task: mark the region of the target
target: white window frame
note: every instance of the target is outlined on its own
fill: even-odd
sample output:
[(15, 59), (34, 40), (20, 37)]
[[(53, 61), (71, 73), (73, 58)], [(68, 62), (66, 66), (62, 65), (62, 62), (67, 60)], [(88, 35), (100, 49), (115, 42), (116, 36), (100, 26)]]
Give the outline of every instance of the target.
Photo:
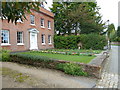
[(48, 20), (48, 29), (51, 29), (51, 21)]
[(2, 36), (2, 31), (8, 31), (8, 43), (2, 43), (2, 37), (1, 40), (1, 46), (3, 46), (12, 45), (10, 43), (9, 30), (1, 30), (1, 38)]
[[(30, 16), (30, 25), (35, 25), (35, 15), (31, 15)], [(31, 23), (32, 22), (32, 18), (31, 17), (33, 16), (34, 17), (33, 20), (34, 23)]]
[[(23, 32), (21, 31), (17, 31), (17, 45), (24, 45), (23, 40)], [(18, 32), (21, 32), (22, 34), (22, 42), (20, 43), (18, 43)]]
[(52, 36), (50, 35), (48, 35), (48, 44), (52, 44)]
[(41, 22), (42, 24), (42, 20), (43, 22), (43, 26), (40, 27), (45, 28), (45, 21), (42, 17), (40, 20), (40, 23), (42, 26)]
[[(43, 34), (41, 35), (41, 40), (43, 38), (43, 40), (42, 45), (43, 45), (47, 44), (45, 42), (45, 34)], [(42, 36), (43, 35), (43, 37)]]

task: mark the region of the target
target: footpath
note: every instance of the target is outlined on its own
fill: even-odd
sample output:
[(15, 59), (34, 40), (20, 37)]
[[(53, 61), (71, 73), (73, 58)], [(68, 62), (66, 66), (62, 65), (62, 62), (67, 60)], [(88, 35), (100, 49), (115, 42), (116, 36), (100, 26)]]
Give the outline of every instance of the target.
[(112, 46), (112, 48), (110, 52), (110, 57), (109, 57), (107, 61), (106, 59), (106, 63), (103, 70), (101, 79), (99, 80), (98, 81), (98, 82), (95, 87), (96, 88), (116, 88), (120, 89), (120, 81), (119, 83), (120, 75), (118, 69), (118, 63), (119, 65), (118, 59), (119, 61), (118, 55), (119, 49), (120, 47), (118, 46)]

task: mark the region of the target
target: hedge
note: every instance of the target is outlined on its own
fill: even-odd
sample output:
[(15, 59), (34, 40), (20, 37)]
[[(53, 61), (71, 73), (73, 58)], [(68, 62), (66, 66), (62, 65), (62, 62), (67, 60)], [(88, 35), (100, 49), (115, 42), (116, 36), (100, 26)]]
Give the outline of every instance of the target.
[(74, 36), (76, 35), (66, 36), (54, 36), (54, 44), (55, 48), (60, 49), (78, 49), (78, 43), (81, 42), (82, 44), (82, 49), (88, 49), (99, 50), (97, 49), (102, 50), (103, 49), (106, 44), (107, 46), (107, 41), (105, 37), (105, 36), (100, 35), (96, 34), (80, 34), (82, 35)]
[(80, 37), (73, 35), (70, 36), (54, 36), (54, 44), (55, 48), (62, 49), (76, 49), (77, 47), (77, 45), (80, 39), (76, 39)]
[(16, 53), (14, 54), (10, 54), (10, 60), (9, 61), (13, 62), (17, 62), (18, 63), (32, 65), (37, 66), (36, 63), (38, 64), (39, 63), (38, 67), (39, 66), (44, 67), (49, 67), (47, 68), (52, 67), (50, 65), (51, 61), (52, 63), (53, 61), (54, 60), (44, 56), (39, 56), (35, 55), (25, 54)]

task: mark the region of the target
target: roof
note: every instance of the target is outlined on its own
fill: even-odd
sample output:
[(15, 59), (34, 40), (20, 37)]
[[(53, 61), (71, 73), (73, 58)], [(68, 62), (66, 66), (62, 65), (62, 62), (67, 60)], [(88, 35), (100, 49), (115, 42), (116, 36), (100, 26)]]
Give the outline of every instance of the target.
[(52, 18), (54, 18), (54, 14), (46, 9), (42, 7), (41, 6), (39, 11), (38, 11), (34, 9), (35, 11), (43, 14)]

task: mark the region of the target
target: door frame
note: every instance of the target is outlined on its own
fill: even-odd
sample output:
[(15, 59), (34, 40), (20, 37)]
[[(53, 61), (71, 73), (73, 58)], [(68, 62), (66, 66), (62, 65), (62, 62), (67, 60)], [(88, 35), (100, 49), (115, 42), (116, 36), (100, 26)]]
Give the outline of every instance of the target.
[[(29, 47), (30, 45), (29, 49), (32, 50), (37, 50), (38, 48), (38, 40), (37, 42), (38, 38), (37, 35), (39, 32), (37, 29), (33, 28), (29, 29), (29, 31), (30, 35), (29, 33), (30, 37), (29, 35), (30, 40), (29, 43), (30, 44)], [(36, 41), (35, 39), (36, 42), (36, 46), (34, 47), (32, 47), (31, 43), (31, 39), (32, 35), (36, 35), (35, 36)]]

